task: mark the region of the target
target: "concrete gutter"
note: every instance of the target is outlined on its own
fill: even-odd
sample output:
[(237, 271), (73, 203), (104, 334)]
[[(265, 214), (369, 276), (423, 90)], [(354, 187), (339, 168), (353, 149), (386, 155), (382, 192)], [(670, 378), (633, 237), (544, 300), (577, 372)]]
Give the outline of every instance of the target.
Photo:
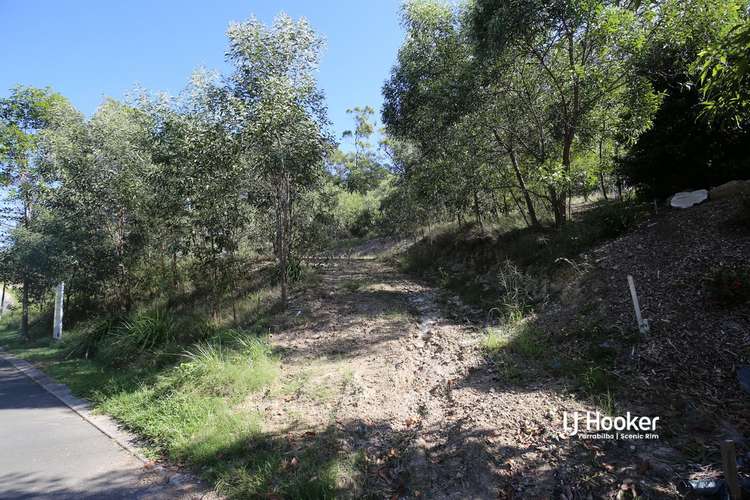
[(138, 445), (139, 439), (135, 436), (127, 432), (111, 418), (106, 415), (93, 413), (90, 402), (73, 395), (67, 385), (56, 382), (28, 361), (20, 359), (8, 353), (0, 346), (0, 357), (58, 399), (83, 419), (101, 432), (142, 462), (145, 467), (161, 475), (169, 485), (177, 487), (191, 496), (208, 500), (222, 498), (206, 484), (191, 474), (182, 473), (149, 460)]

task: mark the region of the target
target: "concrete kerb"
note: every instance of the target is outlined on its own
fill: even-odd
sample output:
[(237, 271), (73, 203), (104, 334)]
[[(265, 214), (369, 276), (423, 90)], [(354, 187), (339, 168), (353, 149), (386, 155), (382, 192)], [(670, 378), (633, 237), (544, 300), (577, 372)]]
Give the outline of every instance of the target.
[(161, 465), (154, 464), (147, 458), (136, 444), (137, 438), (124, 430), (112, 419), (105, 415), (92, 413), (90, 402), (73, 395), (67, 385), (56, 382), (28, 361), (13, 356), (0, 347), (0, 357), (58, 399), (82, 418), (139, 460), (146, 466), (152, 465), (149, 469), (158, 473), (171, 485), (183, 487), (187, 487), (197, 493), (203, 493), (202, 498), (219, 498), (210, 488), (195, 477), (189, 474), (173, 472)]

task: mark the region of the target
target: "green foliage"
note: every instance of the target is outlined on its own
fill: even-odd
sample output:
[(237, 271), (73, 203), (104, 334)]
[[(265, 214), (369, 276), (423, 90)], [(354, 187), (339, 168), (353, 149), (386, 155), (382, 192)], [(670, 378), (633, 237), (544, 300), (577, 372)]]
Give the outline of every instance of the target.
[(511, 321), (502, 327), (489, 329), (485, 341), (485, 348), (492, 356), (498, 356), (505, 352), (510, 352), (518, 355), (523, 359), (530, 361), (534, 361), (542, 359), (548, 348), (547, 342), (543, 334), (528, 321), (517, 319)]
[(731, 29), (720, 39), (700, 52), (698, 59), (696, 63), (699, 71), (703, 104), (706, 113), (713, 118), (721, 117), (733, 119), (739, 127), (750, 118), (750, 93), (748, 89), (750, 82), (750, 23), (746, 19), (742, 24), (738, 24)]
[(110, 318), (106, 318), (96, 319), (80, 323), (71, 331), (66, 331), (62, 342), (63, 348), (66, 352), (66, 357), (82, 358), (87, 359), (95, 357), (100, 345), (111, 333), (114, 327), (114, 321)]
[(324, 160), (330, 152), (332, 140), (326, 130), (328, 123), (323, 95), (315, 79), (322, 42), (306, 20), (294, 21), (283, 13), (276, 18), (272, 26), (267, 27), (255, 19), (232, 24), (228, 30), (229, 46), (227, 57), (234, 67), (228, 92), (236, 98), (230, 101), (238, 119), (240, 152), (244, 160), (254, 167), (260, 181), (268, 184), (275, 228), (274, 247), (281, 276), (281, 294), (284, 307), (287, 301), (288, 265), (292, 255), (295, 225), (292, 207), (298, 195), (318, 185), (323, 175)]
[(231, 349), (218, 344), (201, 344), (188, 354), (187, 360), (159, 376), (153, 384), (148, 384), (133, 391), (129, 390), (111, 394), (101, 401), (101, 408), (151, 440), (154, 444), (177, 460), (185, 460), (197, 465), (215, 464), (221, 454), (227, 453), (258, 432), (258, 420), (251, 415), (243, 415), (231, 409), (230, 402), (273, 381), (276, 375), (276, 361), (271, 358), (268, 347), (259, 340), (239, 342)]
[(525, 273), (510, 261), (506, 260), (498, 269), (498, 290), (500, 294), (501, 308), (506, 317), (522, 317), (544, 303), (548, 295), (546, 287), (542, 280)]
[(746, 2), (739, 0), (716, 1), (694, 0), (685, 1), (669, 0), (658, 7), (659, 22), (655, 25), (637, 68), (663, 96), (661, 105), (650, 129), (636, 137), (619, 164), (619, 172), (647, 198), (666, 197), (679, 191), (711, 187), (736, 178), (744, 178), (749, 165), (744, 153), (750, 144), (747, 133), (724, 126), (720, 118), (711, 126), (702, 114), (699, 67), (695, 62), (701, 52), (720, 43), (727, 32), (740, 21), (740, 16)]
[(392, 190), (390, 175), (372, 189), (363, 194), (357, 191), (351, 191), (332, 186), (332, 191), (335, 195), (335, 205), (331, 211), (337, 228), (338, 235), (362, 237), (382, 229), (381, 225), (388, 222), (382, 215), (381, 208), (384, 200)]
[(271, 383), (277, 377), (278, 361), (272, 354), (268, 343), (262, 339), (250, 336), (240, 332), (227, 332), (212, 339), (198, 343), (185, 355), (189, 361), (179, 365), (175, 372), (175, 377), (202, 394), (209, 396), (221, 396), (234, 401)]
[(710, 271), (706, 277), (705, 281), (708, 299), (722, 307), (732, 307), (747, 304), (750, 300), (750, 266), (720, 266)]
[(99, 357), (115, 366), (131, 363), (135, 360), (144, 356), (156, 362), (162, 350), (169, 347), (176, 349), (176, 343), (178, 332), (176, 323), (171, 314), (161, 308), (150, 311), (139, 311), (116, 327), (108, 337), (106, 344), (100, 345)]

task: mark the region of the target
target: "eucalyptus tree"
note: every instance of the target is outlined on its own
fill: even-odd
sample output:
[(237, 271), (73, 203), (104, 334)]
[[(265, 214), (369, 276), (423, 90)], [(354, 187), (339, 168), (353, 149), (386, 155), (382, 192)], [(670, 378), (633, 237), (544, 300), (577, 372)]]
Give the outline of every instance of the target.
[(342, 135), (342, 140), (352, 139), (353, 151), (347, 153), (337, 149), (332, 158), (333, 166), (349, 191), (363, 194), (376, 188), (388, 176), (388, 170), (383, 164), (376, 148), (372, 143), (372, 138), (376, 131), (376, 125), (371, 118), (375, 110), (369, 106), (358, 106), (347, 110), (347, 114), (353, 116), (355, 126), (353, 130), (345, 130)]
[(431, 170), (425, 181), (434, 180), (436, 190), (441, 186), (446, 190), (439, 198), (451, 200), (455, 209), (460, 210), (468, 204), (473, 205), (475, 214), (480, 220), (478, 193), (490, 185), (511, 194), (520, 193), (524, 206), (517, 205), (531, 225), (539, 225), (528, 177), (531, 170), (524, 160), (532, 158), (532, 151), (539, 158), (532, 163), (542, 163), (546, 154), (544, 134), (540, 143), (535, 128), (540, 113), (533, 113), (517, 103), (518, 98), (538, 98), (539, 92), (530, 97), (521, 86), (517, 71), (495, 61), (490, 64), (477, 60), (466, 23), (467, 11), (435, 0), (416, 0), (405, 4), (402, 16), (408, 37), (399, 51), (398, 61), (384, 87), (383, 117), (389, 133), (417, 144), (425, 160), (420, 165)]
[(35, 268), (39, 261), (34, 259), (39, 253), (40, 239), (35, 236), (33, 226), (39, 212), (38, 205), (44, 194), (55, 180), (54, 174), (41, 159), (42, 153), (41, 143), (46, 132), (55, 127), (61, 118), (74, 112), (73, 108), (63, 96), (49, 89), (19, 86), (11, 90), (10, 96), (0, 100), (0, 181), (5, 188), (7, 203), (1, 215), (3, 224), (15, 227), (12, 245), (15, 267), (13, 271), (14, 281), (22, 283), (22, 311), (21, 334), (28, 338), (29, 305), (31, 289), (34, 285), (34, 279), (41, 275)]
[(638, 90), (645, 99), (654, 91), (634, 70), (634, 65), (645, 44), (654, 19), (648, 7), (635, 0), (631, 2), (610, 1), (568, 0), (513, 2), (497, 0), (478, 0), (472, 5), (472, 30), (479, 58), (511, 58), (536, 68), (536, 74), (541, 76), (530, 83), (545, 91), (549, 97), (542, 111), (549, 119), (550, 135), (555, 138), (558, 186), (548, 191), (557, 225), (565, 222), (565, 206), (569, 192), (571, 172), (578, 136), (589, 114), (620, 89), (629, 86), (634, 91)]
[(473, 187), (468, 182), (476, 177), (472, 172), (479, 162), (472, 161), (465, 163), (458, 161), (458, 153), (476, 151), (477, 145), (474, 140), (482, 141), (481, 132), (473, 133), (466, 128), (464, 117), (471, 106), (469, 65), (471, 50), (461, 29), (460, 20), (455, 9), (447, 4), (435, 1), (411, 1), (404, 4), (402, 10), (402, 22), (407, 34), (390, 77), (383, 87), (384, 101), (382, 114), (387, 133), (391, 136), (414, 144), (419, 160), (408, 163), (403, 174), (406, 181), (413, 184), (412, 193), (437, 215), (441, 208), (461, 220), (465, 209), (471, 204)]
[(345, 130), (342, 135), (343, 138), (352, 138), (354, 147), (354, 166), (357, 168), (360, 155), (365, 154), (371, 150), (372, 145), (369, 141), (375, 131), (375, 127), (370, 118), (374, 113), (374, 109), (369, 106), (357, 106), (346, 110), (347, 114), (354, 116), (355, 124), (354, 130)]
[[(258, 194), (258, 171), (250, 166), (241, 153), (240, 141), (234, 132), (238, 126), (237, 114), (226, 88), (216, 73), (198, 71), (193, 74), (190, 85), (176, 98), (142, 98), (142, 105), (154, 119), (152, 156), (157, 166), (150, 180), (152, 188), (160, 194), (154, 197), (150, 209), (158, 217), (153, 232), (159, 235), (158, 245), (163, 262), (161, 267), (171, 275), (171, 293), (177, 292), (187, 270), (195, 289), (207, 292), (212, 310), (217, 311), (222, 297), (236, 293), (239, 276), (239, 254), (243, 243), (255, 237), (256, 206), (262, 202)], [(178, 261), (186, 256), (189, 266), (179, 266)]]
[(718, 40), (707, 47), (700, 53), (697, 62), (697, 67), (700, 72), (701, 93), (706, 114), (713, 120), (730, 117), (739, 128), (750, 118), (750, 20), (746, 19), (734, 26)]
[(132, 303), (132, 294), (142, 283), (145, 272), (138, 273), (143, 267), (143, 254), (149, 240), (150, 228), (149, 200), (152, 195), (148, 181), (154, 168), (149, 142), (151, 123), (149, 116), (136, 107), (108, 98), (99, 107), (90, 120), (73, 119), (46, 136), (47, 162), (57, 173), (58, 183), (46, 198), (46, 206), (55, 214), (59, 228), (58, 238), (68, 242), (65, 254), (69, 256), (70, 292), (79, 294), (80, 298), (105, 303), (117, 309), (129, 309)]
[(238, 116), (237, 128), (241, 147), (247, 161), (254, 165), (268, 189), (272, 192), (275, 224), (274, 245), (280, 272), (282, 303), (287, 304), (290, 266), (295, 265), (291, 245), (295, 228), (294, 206), (300, 194), (318, 184), (324, 172), (324, 161), (332, 146), (332, 139), (326, 130), (328, 123), (323, 93), (318, 87), (315, 76), (323, 43), (305, 19), (296, 21), (282, 13), (269, 27), (255, 19), (230, 25), (228, 32), (229, 41), (228, 58), (235, 68), (229, 79), (229, 91)]

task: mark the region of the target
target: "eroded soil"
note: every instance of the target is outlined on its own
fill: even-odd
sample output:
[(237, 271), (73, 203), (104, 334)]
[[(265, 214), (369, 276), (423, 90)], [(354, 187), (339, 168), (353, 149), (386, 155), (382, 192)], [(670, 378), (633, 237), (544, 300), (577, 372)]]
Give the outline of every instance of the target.
[(554, 380), (508, 382), (482, 349), (483, 331), (470, 323), (462, 324), (446, 318), (443, 293), (403, 276), (387, 264), (375, 260), (337, 258), (319, 264), (320, 282), (292, 298), (290, 319), (273, 334), (272, 343), (282, 356), (282, 377), (278, 385), (246, 402), (249, 409), (262, 413), (266, 433), (288, 444), (292, 465), (305, 447), (323, 446), (317, 436), (327, 433), (326, 445), (339, 457), (359, 457), (353, 469), (340, 477), (340, 496), (386, 498), (614, 498), (624, 482), (632, 481), (641, 496), (677, 497), (676, 474), (669, 464), (676, 460), (674, 450), (658, 442), (607, 441), (589, 442), (563, 435), (562, 412), (593, 410)]

